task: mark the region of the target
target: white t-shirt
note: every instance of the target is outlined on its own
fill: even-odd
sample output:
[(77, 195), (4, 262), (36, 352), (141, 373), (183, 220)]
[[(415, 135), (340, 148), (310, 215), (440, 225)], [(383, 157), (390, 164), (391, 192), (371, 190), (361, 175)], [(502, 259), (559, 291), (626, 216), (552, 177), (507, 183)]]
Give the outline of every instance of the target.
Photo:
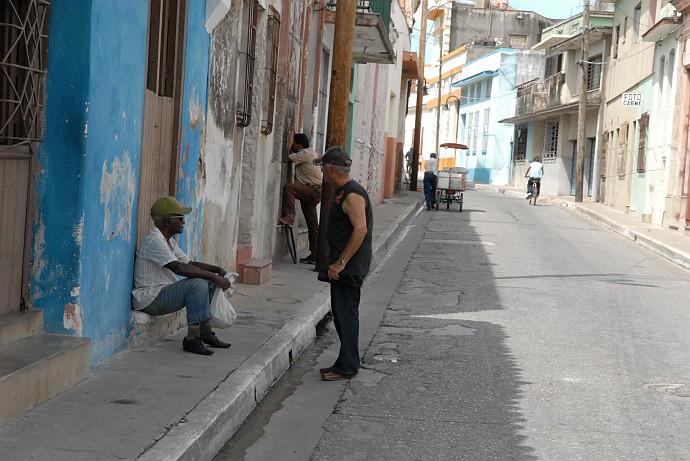
[(438, 175), (438, 160), (434, 158), (431, 158), (425, 162), (425, 172), (431, 172), (435, 174), (436, 175)]
[(132, 293), (134, 310), (139, 310), (143, 309), (153, 302), (161, 290), (166, 286), (179, 280), (175, 273), (164, 267), (171, 262), (178, 261), (185, 263), (191, 262), (186, 254), (182, 251), (174, 238), (167, 241), (158, 228), (154, 227), (144, 238), (140, 244), (136, 253), (134, 272), (134, 289)]
[(539, 179), (542, 178), (543, 172), (543, 163), (534, 161), (530, 163), (529, 168), (529, 177), (531, 178), (535, 178)]

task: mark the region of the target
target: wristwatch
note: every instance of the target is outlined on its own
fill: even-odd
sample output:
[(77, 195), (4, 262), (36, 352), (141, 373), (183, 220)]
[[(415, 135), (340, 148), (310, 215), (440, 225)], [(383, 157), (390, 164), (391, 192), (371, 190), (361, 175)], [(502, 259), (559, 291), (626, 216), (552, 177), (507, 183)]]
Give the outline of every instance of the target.
[(342, 266), (345, 266), (346, 264), (344, 260), (343, 259), (339, 259), (335, 262), (338, 264)]

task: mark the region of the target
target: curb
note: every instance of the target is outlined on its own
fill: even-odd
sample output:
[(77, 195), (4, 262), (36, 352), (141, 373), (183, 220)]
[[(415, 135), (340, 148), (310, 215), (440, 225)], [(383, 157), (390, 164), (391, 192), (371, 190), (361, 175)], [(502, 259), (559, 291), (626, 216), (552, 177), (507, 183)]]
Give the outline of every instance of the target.
[[(219, 385), (192, 408), (186, 415), (173, 425), (135, 459), (141, 461), (178, 461), (212, 459), (257, 405), (273, 384), (289, 367), (291, 363), (316, 337), (316, 326), (330, 310), (330, 291), (324, 289), (306, 302), (303, 308), (273, 336), (226, 377)], [(401, 230), (414, 216), (419, 203), (407, 205), (403, 211), (374, 242), (373, 265), (377, 264)]]

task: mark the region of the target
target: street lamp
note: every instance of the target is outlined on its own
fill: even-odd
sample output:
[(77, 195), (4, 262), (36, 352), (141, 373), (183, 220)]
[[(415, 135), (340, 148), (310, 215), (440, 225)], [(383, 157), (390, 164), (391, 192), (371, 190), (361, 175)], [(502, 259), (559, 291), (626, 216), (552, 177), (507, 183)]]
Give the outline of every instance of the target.
[[(452, 94), (446, 98), (446, 105), (448, 108), (450, 100), (455, 99), (457, 103), (456, 106), (456, 112), (455, 127), (454, 134), (455, 142), (457, 142), (458, 134), (459, 115), (460, 107), (460, 98)], [(455, 161), (455, 166), (457, 166), (457, 149), (454, 155)], [(449, 125), (450, 123), (450, 114), (449, 116)]]

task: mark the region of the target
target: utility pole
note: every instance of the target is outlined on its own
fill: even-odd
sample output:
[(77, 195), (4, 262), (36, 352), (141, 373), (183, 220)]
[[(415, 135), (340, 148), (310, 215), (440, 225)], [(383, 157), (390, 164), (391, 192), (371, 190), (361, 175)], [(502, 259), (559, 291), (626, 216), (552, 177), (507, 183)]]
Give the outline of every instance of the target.
[(588, 57), (589, 39), (589, 0), (584, 0), (582, 35), (581, 76), (581, 86), (578, 116), (577, 154), (576, 165), (576, 179), (575, 202), (583, 202), (584, 177), (583, 179), (584, 169), (585, 137), (586, 119), (586, 109), (588, 86), (588, 71), (589, 65), (587, 61)]
[[(348, 0), (337, 3), (335, 20), (333, 53), (326, 140), (326, 148), (337, 146), (344, 147), (346, 142), (350, 85), (356, 18), (356, 8), (357, 2)], [(322, 188), (319, 234), (317, 256), (317, 268), (323, 270), (328, 267), (327, 260), (329, 247), (327, 242), (328, 220), (334, 190), (332, 186), (324, 181)]]
[(438, 87), (438, 103), (436, 113), (436, 126), (435, 147), (435, 151), (437, 155), (437, 158), (440, 158), (440, 118), (442, 99), (442, 76), (443, 48), (443, 32), (441, 32), (440, 47), (439, 64)]
[(419, 54), (419, 76), (417, 84), (417, 97), (415, 115), (414, 142), (413, 143), (413, 156), (410, 175), (410, 191), (417, 191), (418, 166), (419, 162), (421, 147), (421, 133), (423, 101), (424, 96), (423, 91), (425, 83), (424, 75), (425, 65), (426, 28), (428, 4), (427, 0), (422, 0), (420, 43)]

